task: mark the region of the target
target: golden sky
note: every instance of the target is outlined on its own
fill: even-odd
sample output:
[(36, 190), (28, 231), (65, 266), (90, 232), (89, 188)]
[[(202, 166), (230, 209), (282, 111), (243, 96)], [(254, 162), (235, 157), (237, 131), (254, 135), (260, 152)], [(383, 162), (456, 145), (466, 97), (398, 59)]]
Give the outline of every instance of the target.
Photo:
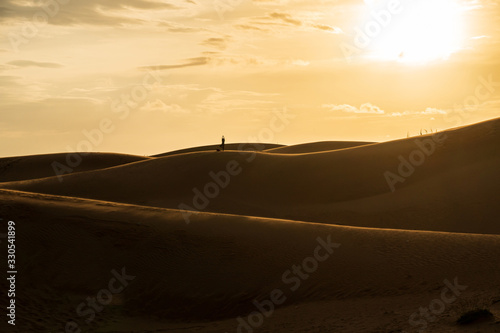
[[(288, 144), (326, 140), (384, 141), (415, 135), (422, 129), (442, 129), (464, 125), (500, 116), (500, 2), (471, 0), (319, 0), (315, 1), (279, 0), (2, 0), (0, 4), (1, 35), (0, 60), (0, 156), (7, 156), (82, 150), (123, 152), (144, 155), (193, 146), (218, 143), (224, 133), (227, 142), (266, 141)], [(288, 115), (285, 126), (273, 126), (277, 113)]]

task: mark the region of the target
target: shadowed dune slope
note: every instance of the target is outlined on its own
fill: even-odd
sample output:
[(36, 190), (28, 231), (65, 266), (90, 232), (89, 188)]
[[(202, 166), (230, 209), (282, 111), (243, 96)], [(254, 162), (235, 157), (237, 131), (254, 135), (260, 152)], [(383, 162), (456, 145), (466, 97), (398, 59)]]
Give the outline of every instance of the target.
[(88, 153), (87, 155), (67, 153), (59, 153), (57, 154), (52, 154), (12, 157), (0, 158), (0, 182), (5, 182), (32, 179), (56, 176), (56, 172), (54, 168), (61, 170), (63, 169), (68, 172), (80, 172), (105, 168), (150, 159), (146, 157), (123, 154), (107, 153)]
[(319, 142), (300, 144), (267, 149), (266, 152), (272, 153), (287, 154), (295, 154), (308, 153), (328, 151), (356, 147), (371, 144), (374, 142), (361, 142), (339, 141), (325, 141), (323, 142)]
[[(459, 284), (486, 291), (498, 292), (500, 245), (500, 236), (359, 228), (282, 220), (204, 213), (192, 217), (191, 223), (186, 224), (180, 211), (1, 190), (0, 197), (4, 204), (0, 208), (0, 214), (15, 221), (19, 244), (17, 265), (23, 269), (17, 281), (18, 316), (24, 319), (18, 324), (28, 326), (33, 331), (43, 328), (61, 332), (68, 319), (84, 321), (75, 315), (75, 308), (87, 297), (106, 287), (114, 269), (134, 277), (113, 304), (113, 309), (132, 315), (143, 314), (180, 319), (196, 316), (206, 319), (239, 315), (255, 310), (252, 300), (268, 300), (271, 290), (280, 289), (286, 298), (284, 305), (315, 300), (397, 295), (413, 295), (432, 290), (437, 293), (442, 289), (444, 278), (452, 281), (457, 278)], [(293, 265), (310, 265), (316, 253), (320, 260), (305, 280), (291, 272)], [(114, 310), (108, 309), (98, 316), (107, 316)], [(7, 281), (2, 279), (0, 286), (5, 289)]]
[[(1, 187), (27, 191), (97, 199), (161, 207), (178, 208), (180, 204), (201, 210), (246, 215), (371, 227), (483, 233), (500, 233), (499, 214), (500, 185), (498, 143), (500, 139), (500, 119), (446, 131), (434, 137), (430, 135), (322, 153), (288, 155), (229, 151), (223, 153), (203, 152), (178, 155), (150, 160), (117, 167), (65, 176), (63, 183), (54, 178), (1, 184)], [(401, 171), (400, 182), (396, 183), (392, 192), (384, 174), (388, 171), (398, 175), (398, 167)], [(419, 163), (416, 167), (400, 167), (401, 161), (411, 159)], [(227, 168), (239, 174), (228, 177)]]
[[(278, 144), (252, 143), (230, 143), (225, 145), (225, 150), (235, 150), (240, 151), (248, 150), (259, 151), (276, 148), (282, 147), (283, 146)], [(177, 150), (169, 152), (154, 155), (151, 157), (162, 157), (181, 154), (196, 152), (215, 151), (219, 148), (219, 144), (214, 144), (216, 145), (211, 145), (195, 147)]]

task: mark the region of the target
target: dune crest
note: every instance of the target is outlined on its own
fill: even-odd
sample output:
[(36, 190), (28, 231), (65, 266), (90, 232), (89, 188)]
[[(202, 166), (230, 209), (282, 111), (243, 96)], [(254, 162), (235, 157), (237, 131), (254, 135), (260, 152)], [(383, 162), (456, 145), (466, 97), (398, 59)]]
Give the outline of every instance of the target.
[(280, 147), (268, 149), (264, 150), (269, 153), (290, 154), (296, 154), (309, 153), (329, 151), (349, 148), (372, 144), (374, 142), (337, 141), (326, 141), (322, 142), (317, 142), (301, 144)]
[[(53, 155), (23, 158), (4, 172), (5, 179), (31, 178), (0, 183), (0, 216), (16, 223), (18, 277), (16, 298), (20, 332), (52, 331), (129, 332), (154, 331), (251, 332), (259, 330), (297, 332), (457, 332), (457, 321), (469, 304), (486, 304), (494, 320), (470, 325), (470, 331), (497, 332), (500, 310), (498, 282), (500, 278), (499, 169), (500, 118), (436, 134), (334, 150), (287, 154), (264, 151), (186, 151), (156, 158), (116, 155), (91, 155), (79, 171), (59, 177), (36, 178), (47, 173)], [(100, 308), (89, 305), (94, 300), (100, 301)], [(30, 165), (41, 166), (40, 172), (31, 170)], [(8, 282), (5, 278), (0, 285), (6, 291)]]
[[(197, 210), (204, 211), (371, 227), (500, 234), (500, 225), (491, 220), (500, 213), (497, 207), (500, 158), (496, 152), (500, 136), (500, 120), (495, 120), (439, 133), (440, 142), (430, 135), (321, 153), (292, 155), (229, 151), (223, 153), (211, 152), (197, 152), (152, 159), (126, 165), (64, 176), (61, 183), (57, 177), (0, 184), (0, 188), (79, 197), (175, 209), (188, 206)], [(386, 176), (387, 172), (397, 175), (404, 160), (406, 165), (416, 151), (425, 159), (421, 165), (417, 166), (398, 183), (394, 193)], [(228, 165), (234, 166), (235, 174), (225, 181)], [(210, 194), (210, 186), (216, 187), (217, 193), (215, 197)], [(122, 187), (126, 191), (115, 191)], [(475, 216), (475, 223), (469, 222)]]
[[(17, 222), (22, 230), (17, 241), (24, 244), (19, 253), (24, 279), (37, 281), (36, 286), (24, 286), (19, 299), (26, 304), (21, 310), (24, 318), (37, 318), (42, 311), (38, 305), (29, 302), (29, 297), (40, 298), (45, 291), (54, 293), (46, 304), (52, 308), (59, 301), (62, 309), (74, 309), (85, 295), (92, 295), (106, 284), (112, 268), (134, 277), (116, 305), (125, 313), (134, 316), (152, 315), (179, 320), (211, 320), (245, 315), (256, 309), (253, 300), (265, 301), (276, 288), (283, 292), (283, 307), (304, 302), (380, 297), (397, 297), (402, 302), (443, 284), (446, 279), (483, 291), (496, 289), (500, 273), (496, 260), (500, 255), (500, 240), (497, 236), (357, 228), (261, 218), (203, 213), (193, 216), (191, 223), (187, 225), (179, 211), (36, 194), (0, 190), (0, 198), (5, 204), (1, 210), (3, 215), (18, 216)], [(45, 320), (57, 327), (63, 327), (67, 313), (55, 311)], [(23, 322), (33, 330), (40, 326), (40, 322)], [(44, 254), (33, 259), (29, 254), (40, 253)], [(293, 266), (302, 267), (300, 273)], [(481, 279), (486, 273), (490, 279)], [(61, 299), (60, 294), (70, 296)]]
[(70, 152), (66, 153), (50, 154), (26, 156), (0, 158), (0, 182), (6, 182), (51, 177), (56, 176), (60, 169), (66, 173), (73, 173), (101, 169), (119, 165), (126, 164), (149, 159), (148, 157), (110, 153), (75, 153)]

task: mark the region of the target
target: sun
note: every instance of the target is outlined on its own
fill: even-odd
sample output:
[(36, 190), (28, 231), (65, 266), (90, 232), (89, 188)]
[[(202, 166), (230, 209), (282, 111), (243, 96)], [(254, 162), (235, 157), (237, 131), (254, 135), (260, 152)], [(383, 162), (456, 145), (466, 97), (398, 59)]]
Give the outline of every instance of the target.
[[(373, 42), (369, 50), (370, 55), (380, 60), (394, 60), (405, 63), (426, 63), (431, 61), (448, 59), (450, 55), (461, 49), (463, 41), (463, 24), (460, 6), (453, 0), (401, 0), (400, 5), (400, 11), (392, 17), (390, 22)], [(368, 5), (375, 11), (373, 1), (366, 0)]]

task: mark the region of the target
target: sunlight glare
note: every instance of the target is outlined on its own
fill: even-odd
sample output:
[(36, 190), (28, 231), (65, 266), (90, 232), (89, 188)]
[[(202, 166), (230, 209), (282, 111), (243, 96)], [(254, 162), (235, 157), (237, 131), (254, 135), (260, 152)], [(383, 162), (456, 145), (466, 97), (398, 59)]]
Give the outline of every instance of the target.
[(430, 61), (447, 59), (453, 53), (461, 49), (463, 27), (460, 8), (454, 0), (413, 0), (402, 2), (402, 12), (393, 18), (391, 23), (374, 42), (370, 51), (375, 58), (383, 60), (395, 60), (406, 63), (425, 63)]

